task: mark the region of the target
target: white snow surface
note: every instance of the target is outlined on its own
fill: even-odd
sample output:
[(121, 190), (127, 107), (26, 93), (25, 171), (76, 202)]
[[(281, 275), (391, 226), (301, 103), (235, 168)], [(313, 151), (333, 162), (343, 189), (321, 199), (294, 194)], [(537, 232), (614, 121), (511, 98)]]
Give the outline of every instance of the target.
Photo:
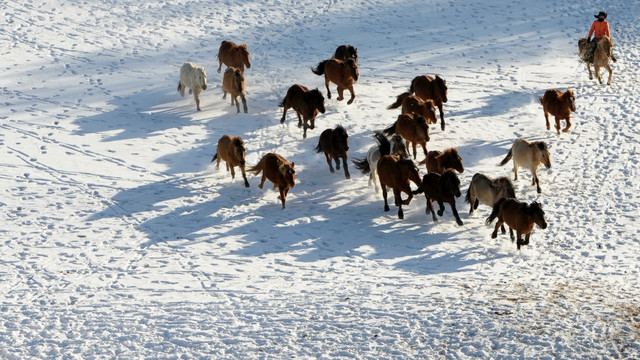
[[(228, 359), (295, 359), (640, 358), (640, 242), (639, 238), (640, 36), (639, 1), (372, 0), (368, 1), (254, 0), (235, 1), (51, 0), (30, 2), (9, 0), (0, 6), (0, 194), (0, 359), (103, 359), (107, 358)], [(382, 197), (367, 185), (368, 178), (350, 165), (350, 181), (339, 171), (331, 175), (323, 155), (314, 151), (321, 131), (342, 124), (350, 135), (349, 159), (362, 158), (373, 144), (372, 133), (393, 124), (399, 111), (385, 109), (420, 74), (438, 74), (447, 81), (449, 100), (445, 105), (446, 131), (432, 124), (429, 149), (459, 148), (466, 170), (460, 177), (463, 195), (456, 203), (465, 225), (457, 226), (449, 208), (436, 224), (425, 214), (425, 196), (416, 195), (400, 221), (390, 193), (391, 212), (384, 213)], [(530, 243), (519, 252), (506, 234), (491, 240), (492, 226), (484, 224), (491, 208), (482, 205), (470, 216), (463, 198), (473, 173), (513, 177), (511, 165), (497, 166), (517, 137), (546, 141), (554, 164), (539, 171), (542, 194), (536, 192), (527, 169), (515, 183), (518, 199), (543, 203), (549, 228), (534, 228)], [(330, 56), (340, 43), (358, 47), (360, 74), (353, 105), (331, 98), (304, 141), (292, 110), (282, 126), (280, 104), (289, 86), (297, 83), (326, 92), (323, 79), (309, 69)], [(249, 175), (250, 188), (209, 162), (223, 133), (244, 137), (249, 166), (271, 151), (295, 162), (298, 183), (289, 193), (284, 211), (269, 183), (258, 190), (260, 176)], [(590, 79), (577, 56), (577, 38), (586, 36), (594, 15), (607, 10), (617, 57), (611, 87)], [(216, 53), (222, 39), (247, 44), (253, 66), (246, 70), (248, 114), (238, 113), (222, 96)], [(551, 88), (575, 90), (578, 105), (569, 134), (546, 130), (538, 97)], [(201, 95), (202, 112), (196, 112), (194, 99), (176, 92), (180, 66), (188, 60), (207, 67), (209, 86)]]

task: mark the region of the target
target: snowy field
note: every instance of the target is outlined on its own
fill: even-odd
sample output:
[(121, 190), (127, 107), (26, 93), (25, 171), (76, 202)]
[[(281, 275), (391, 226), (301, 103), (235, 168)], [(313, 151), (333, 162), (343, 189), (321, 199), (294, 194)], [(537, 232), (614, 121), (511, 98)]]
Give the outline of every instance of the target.
[[(241, 1), (50, 0), (30, 2), (10, 0), (0, 5), (0, 194), (0, 359), (251, 359), (334, 359), (543, 358), (640, 358), (640, 211), (640, 30), (638, 1), (474, 1), (470, 0), (330, 1), (249, 0)], [(314, 151), (321, 131), (342, 124), (350, 134), (350, 159), (363, 158), (373, 142), (371, 134), (392, 124), (400, 111), (386, 109), (417, 75), (437, 73), (447, 81), (449, 100), (445, 105), (446, 131), (432, 124), (429, 150), (457, 146), (466, 167), (460, 178), (464, 194), (474, 173), (513, 177), (511, 165), (497, 166), (518, 136), (548, 143), (553, 167), (539, 171), (542, 194), (536, 192), (527, 169), (515, 183), (518, 199), (543, 203), (549, 228), (534, 228), (530, 244), (518, 252), (507, 236), (490, 239), (493, 227), (484, 224), (491, 208), (482, 205), (471, 216), (461, 196), (456, 203), (465, 225), (457, 226), (449, 208), (436, 224), (425, 213), (425, 196), (416, 196), (400, 221), (391, 200), (391, 212), (384, 213), (382, 198), (350, 163), (351, 179), (329, 171), (323, 155)], [(325, 92), (324, 81), (309, 69), (330, 56), (340, 43), (358, 47), (360, 76), (353, 105), (326, 98), (326, 109), (304, 141), (292, 110), (282, 126), (280, 101), (295, 82)], [(243, 136), (250, 166), (272, 151), (296, 163), (298, 184), (289, 193), (284, 211), (269, 184), (258, 190), (260, 177), (249, 175), (250, 189), (210, 162), (222, 134)], [(611, 87), (590, 79), (577, 57), (577, 38), (586, 36), (595, 13), (607, 10), (617, 57)], [(222, 39), (247, 44), (253, 66), (246, 70), (248, 114), (240, 114), (223, 99), (216, 55)], [(578, 106), (569, 134), (546, 130), (538, 97), (550, 88), (575, 90)], [(176, 92), (180, 66), (188, 60), (207, 67), (209, 87), (201, 96), (202, 112), (196, 112), (194, 98)]]

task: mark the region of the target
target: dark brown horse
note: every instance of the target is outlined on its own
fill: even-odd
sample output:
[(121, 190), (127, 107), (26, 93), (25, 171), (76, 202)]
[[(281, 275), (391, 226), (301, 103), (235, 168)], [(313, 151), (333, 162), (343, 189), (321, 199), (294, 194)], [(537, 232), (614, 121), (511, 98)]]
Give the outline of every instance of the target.
[(246, 44), (238, 45), (232, 42), (223, 40), (221, 43), (217, 56), (219, 61), (219, 67), (216, 72), (221, 73), (221, 68), (223, 63), (229, 67), (234, 67), (240, 69), (240, 71), (244, 73), (244, 67), (250, 68), (251, 64), (249, 60), (249, 54)]
[(441, 174), (450, 169), (454, 169), (460, 173), (464, 173), (464, 169), (461, 156), (459, 154), (457, 148), (448, 148), (443, 152), (435, 150), (428, 152), (425, 159), (427, 171), (429, 173), (436, 173)]
[(246, 114), (248, 112), (246, 100), (245, 89), (245, 79), (243, 73), (238, 69), (234, 67), (228, 67), (224, 73), (222, 86), (223, 88), (223, 99), (227, 99), (226, 98), (228, 92), (231, 96), (231, 105), (235, 104), (237, 109), (237, 113), (240, 113), (240, 109), (238, 99), (239, 96), (243, 103), (243, 109)]
[(357, 48), (356, 48), (351, 45), (340, 45), (335, 51), (334, 58), (344, 61), (352, 57), (355, 61), (357, 64), (358, 58)]
[[(419, 187), (423, 186), (420, 178), (418, 170), (413, 161), (406, 159), (401, 159), (392, 155), (384, 155), (379, 160), (377, 166), (378, 177), (382, 188), (382, 193), (384, 201), (384, 211), (390, 211), (387, 200), (387, 186), (393, 189), (395, 205), (399, 207), (398, 214), (399, 219), (404, 219), (402, 205), (408, 205), (413, 197), (413, 192), (411, 191), (410, 182), (413, 181)], [(401, 195), (401, 191), (409, 195), (406, 200), (402, 200)]]
[(395, 135), (391, 138), (391, 142), (382, 132), (377, 132), (373, 135), (377, 142), (377, 145), (372, 146), (368, 151), (365, 159), (353, 159), (354, 166), (364, 174), (370, 173), (368, 185), (374, 185), (376, 193), (379, 192), (377, 182), (377, 164), (382, 155), (395, 155), (401, 158), (407, 158), (407, 152), (401, 136)]
[(320, 76), (325, 75), (325, 83), (329, 99), (331, 99), (331, 94), (329, 86), (331, 81), (337, 85), (338, 96), (337, 100), (339, 101), (343, 100), (343, 93), (346, 88), (351, 92), (351, 97), (347, 104), (351, 104), (355, 98), (355, 93), (352, 85), (358, 80), (359, 76), (358, 67), (356, 61), (350, 58), (344, 61), (334, 58), (319, 62), (316, 68), (312, 68), (313, 73)]
[[(510, 237), (512, 241), (514, 240), (513, 229), (517, 231), (517, 248), (519, 251), (522, 245), (529, 245), (530, 235), (536, 223), (542, 229), (547, 229), (547, 223), (544, 217), (545, 214), (541, 206), (537, 201), (530, 204), (523, 203), (514, 198), (503, 198), (494, 205), (491, 215), (487, 218), (486, 223), (490, 224), (494, 219), (499, 218), (491, 237), (496, 238), (498, 229), (504, 222), (510, 227)], [(522, 239), (522, 235), (525, 235), (525, 240)]]
[(227, 135), (223, 135), (219, 140), (216, 152), (211, 161), (217, 160), (216, 168), (219, 168), (220, 160), (225, 160), (227, 171), (230, 171), (233, 180), (235, 177), (234, 167), (238, 166), (241, 170), (245, 185), (245, 187), (250, 187), (246, 177), (245, 166), (245, 149), (243, 141), (241, 137)]
[(248, 170), (256, 175), (262, 172), (262, 178), (259, 187), (262, 190), (266, 179), (270, 180), (274, 184), (273, 189), (278, 188), (280, 194), (278, 198), (282, 204), (282, 209), (285, 209), (285, 199), (289, 189), (294, 187), (296, 178), (293, 161), (290, 163), (281, 156), (274, 153), (268, 153), (262, 157), (258, 164)]
[(387, 109), (395, 109), (402, 106), (401, 113), (404, 114), (413, 114), (421, 116), (427, 119), (427, 124), (433, 124), (437, 123), (437, 119), (435, 111), (434, 103), (431, 99), (425, 100), (406, 92), (397, 96), (396, 102), (388, 106)]
[(437, 219), (432, 202), (437, 200), (439, 207), (438, 216), (442, 217), (444, 212), (444, 202), (449, 204), (458, 225), (463, 225), (455, 206), (456, 198), (461, 196), (460, 186), (460, 182), (456, 174), (453, 170), (447, 170), (441, 175), (437, 173), (430, 173), (425, 175), (422, 180), (422, 186), (413, 193), (418, 194), (424, 192), (427, 202), (426, 214), (431, 213), (434, 223)]
[(331, 173), (334, 173), (335, 171), (332, 165), (332, 159), (335, 161), (336, 169), (340, 170), (340, 157), (342, 160), (345, 176), (349, 180), (350, 176), (347, 165), (347, 159), (349, 147), (348, 136), (347, 132), (342, 126), (338, 125), (335, 129), (326, 129), (321, 133), (318, 144), (316, 148), (317, 153), (324, 152)]
[(437, 74), (434, 78), (426, 75), (422, 75), (414, 78), (412, 81), (409, 92), (414, 94), (424, 100), (431, 99), (438, 108), (440, 113), (441, 123), (441, 129), (445, 131), (445, 123), (443, 109), (443, 103), (447, 103), (447, 89), (446, 80), (442, 79)]
[(555, 126), (559, 135), (560, 133), (560, 120), (566, 120), (566, 126), (562, 131), (567, 133), (572, 124), (570, 120), (571, 112), (576, 112), (575, 97), (574, 92), (568, 88), (563, 94), (561, 91), (554, 89), (549, 89), (544, 94), (544, 96), (539, 96), (539, 101), (543, 108), (547, 130), (550, 130), (549, 113), (555, 117)]
[(425, 118), (417, 115), (405, 114), (401, 114), (395, 123), (383, 131), (386, 135), (397, 134), (401, 136), (405, 139), (407, 148), (409, 147), (409, 143), (412, 142), (413, 154), (414, 159), (416, 160), (417, 144), (420, 144), (423, 148), (426, 157), (427, 154), (426, 143), (430, 140), (429, 129)]
[(298, 127), (302, 126), (304, 121), (304, 125), (303, 138), (306, 138), (307, 128), (314, 129), (315, 127), (315, 119), (319, 111), (321, 114), (325, 114), (324, 97), (318, 89), (311, 90), (299, 84), (295, 84), (289, 88), (284, 99), (279, 106), (284, 108), (282, 117), (279, 123), (284, 123), (288, 109), (292, 108), (296, 111), (299, 122), (298, 123)]

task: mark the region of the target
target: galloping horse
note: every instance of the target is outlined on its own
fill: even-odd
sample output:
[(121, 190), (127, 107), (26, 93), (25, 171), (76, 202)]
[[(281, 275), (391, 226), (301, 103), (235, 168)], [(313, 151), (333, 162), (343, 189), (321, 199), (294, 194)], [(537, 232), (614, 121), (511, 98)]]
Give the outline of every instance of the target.
[[(480, 202), (493, 208), (493, 207), (500, 199), (507, 198), (516, 198), (514, 186), (508, 177), (501, 177), (493, 179), (481, 173), (477, 173), (473, 176), (464, 201), (470, 204), (469, 214), (472, 214), (473, 212), (478, 206)], [(506, 232), (503, 224), (501, 228), (503, 234)]]
[(427, 154), (426, 143), (430, 140), (429, 129), (425, 118), (417, 115), (405, 114), (401, 114), (395, 123), (383, 131), (386, 135), (397, 134), (401, 136), (405, 139), (407, 149), (410, 141), (412, 143), (414, 160), (415, 158), (416, 160), (417, 144), (420, 144), (423, 148), (426, 157)]
[(351, 45), (339, 45), (335, 51), (334, 58), (345, 61), (349, 58), (353, 58), (357, 64), (358, 60), (358, 56), (357, 49)]
[(430, 173), (425, 175), (422, 180), (422, 186), (417, 190), (412, 193), (417, 194), (424, 192), (427, 202), (426, 214), (432, 213), (433, 222), (437, 221), (432, 201), (437, 201), (439, 206), (438, 216), (442, 217), (444, 212), (444, 202), (449, 204), (458, 225), (463, 225), (455, 206), (456, 198), (461, 196), (460, 186), (460, 182), (456, 174), (453, 170), (447, 170), (442, 175), (437, 173)]
[(397, 96), (396, 102), (388, 106), (387, 109), (395, 109), (402, 106), (401, 113), (404, 114), (413, 114), (421, 116), (427, 119), (427, 124), (433, 124), (437, 123), (434, 104), (433, 100), (424, 100), (417, 96), (413, 95), (408, 92), (406, 92)]
[(429, 173), (436, 173), (441, 174), (449, 169), (454, 169), (460, 173), (464, 173), (464, 167), (462, 163), (462, 159), (459, 154), (457, 148), (448, 148), (442, 152), (435, 150), (428, 152), (425, 159), (427, 171)]
[(377, 164), (382, 155), (395, 155), (401, 158), (407, 158), (407, 152), (401, 136), (395, 134), (391, 139), (391, 143), (389, 140), (382, 132), (377, 132), (373, 135), (378, 144), (371, 147), (368, 151), (365, 159), (353, 159), (354, 166), (364, 174), (370, 173), (368, 185), (371, 186), (373, 182), (377, 194), (379, 192), (377, 180)]
[(549, 113), (555, 117), (555, 126), (559, 135), (560, 133), (560, 120), (565, 119), (566, 121), (566, 126), (562, 131), (567, 133), (572, 124), (570, 120), (571, 112), (576, 112), (575, 96), (572, 90), (568, 89), (563, 93), (561, 91), (554, 89), (549, 89), (544, 94), (544, 96), (539, 96), (539, 101), (543, 108), (547, 130), (550, 130)]
[(443, 109), (443, 103), (447, 103), (447, 89), (446, 80), (442, 79), (436, 74), (435, 78), (425, 75), (418, 76), (413, 79), (409, 91), (411, 93), (415, 93), (415, 95), (425, 100), (431, 99), (438, 108), (440, 113), (441, 123), (441, 128), (444, 132), (445, 127), (445, 123)]
[(334, 173), (335, 171), (332, 165), (332, 159), (335, 161), (336, 169), (340, 170), (340, 164), (339, 159), (342, 158), (343, 166), (346, 179), (350, 179), (350, 176), (347, 165), (347, 159), (349, 147), (348, 139), (348, 135), (345, 129), (340, 124), (334, 129), (326, 129), (321, 133), (318, 144), (316, 148), (317, 153), (324, 152), (331, 173)]
[(256, 175), (262, 172), (261, 182), (258, 187), (263, 190), (265, 180), (269, 180), (274, 184), (273, 189), (278, 188), (280, 194), (278, 198), (282, 204), (282, 209), (285, 209), (285, 199), (289, 189), (294, 187), (296, 178), (293, 161), (290, 163), (281, 156), (274, 153), (268, 153), (262, 157), (258, 164), (248, 170)]
[(603, 83), (600, 74), (600, 68), (603, 67), (608, 70), (609, 74), (607, 85), (611, 84), (613, 70), (610, 65), (610, 59), (613, 49), (613, 44), (611, 38), (605, 35), (598, 42), (595, 49), (592, 62), (586, 58), (586, 54), (589, 43), (586, 38), (581, 38), (578, 43), (579, 49), (579, 55), (584, 62), (586, 63), (589, 74), (589, 80), (593, 79), (591, 68), (591, 63), (594, 66), (596, 77), (601, 85)]
[[(393, 189), (395, 205), (399, 207), (398, 214), (399, 219), (404, 219), (402, 205), (408, 205), (413, 197), (413, 193), (410, 186), (410, 181), (412, 181), (419, 187), (423, 186), (420, 178), (418, 170), (413, 161), (406, 159), (401, 159), (392, 155), (384, 155), (379, 160), (377, 166), (378, 177), (382, 188), (382, 194), (384, 201), (384, 211), (390, 211), (387, 200), (387, 186)], [(401, 195), (401, 191), (409, 195), (406, 200), (402, 200)]]
[(537, 192), (541, 194), (541, 189), (539, 185), (539, 180), (537, 174), (539, 168), (543, 163), (547, 169), (551, 167), (551, 161), (548, 146), (542, 141), (538, 141), (531, 143), (525, 139), (517, 139), (514, 142), (506, 157), (501, 161), (500, 166), (504, 165), (513, 157), (515, 180), (518, 180), (518, 166), (528, 167), (532, 174), (532, 185), (537, 185)]
[(221, 43), (217, 56), (219, 61), (219, 67), (216, 72), (221, 73), (221, 68), (223, 63), (229, 67), (234, 67), (240, 69), (241, 72), (244, 73), (244, 66), (250, 69), (251, 65), (249, 58), (249, 54), (246, 44), (238, 45), (232, 42), (223, 40)]
[(230, 171), (233, 180), (235, 177), (234, 167), (239, 165), (244, 180), (245, 188), (250, 186), (246, 178), (245, 165), (245, 156), (246, 152), (242, 138), (237, 136), (224, 135), (219, 139), (216, 152), (211, 161), (217, 160), (216, 168), (219, 168), (221, 160), (225, 161), (227, 171)]
[(240, 109), (238, 100), (238, 96), (240, 97), (243, 103), (243, 107), (244, 113), (248, 112), (246, 100), (245, 89), (245, 79), (243, 73), (238, 69), (234, 67), (228, 67), (225, 72), (223, 78), (223, 99), (227, 99), (226, 98), (228, 92), (231, 96), (231, 105), (235, 104), (237, 109), (237, 113), (240, 113)]
[(325, 75), (325, 83), (329, 99), (331, 99), (331, 94), (329, 84), (331, 81), (337, 85), (338, 96), (337, 100), (339, 101), (343, 100), (343, 93), (346, 88), (351, 92), (351, 97), (347, 104), (351, 104), (355, 98), (355, 93), (353, 88), (353, 84), (358, 81), (359, 75), (357, 64), (355, 60), (351, 58), (344, 61), (334, 58), (319, 62), (316, 68), (311, 69), (313, 73), (320, 76)]
[(207, 78), (206, 69), (202, 66), (189, 62), (183, 64), (180, 70), (180, 79), (178, 84), (177, 91), (184, 97), (186, 88), (189, 87), (189, 94), (193, 93), (196, 104), (197, 111), (201, 111), (200, 104), (200, 95), (202, 91), (207, 89)]
[[(284, 123), (288, 109), (293, 108), (296, 112), (299, 121), (298, 123), (298, 127), (302, 127), (304, 118), (304, 123), (303, 138), (306, 138), (307, 128), (315, 129), (315, 119), (319, 111), (321, 114), (325, 114), (324, 97), (318, 89), (311, 90), (299, 84), (295, 84), (289, 88), (284, 99), (279, 105), (279, 106), (284, 108), (282, 117), (279, 123)], [(307, 125), (309, 121), (311, 125)]]
[[(509, 226), (510, 236), (513, 243), (514, 239), (513, 228), (517, 233), (517, 248), (519, 251), (522, 245), (529, 245), (530, 235), (536, 223), (542, 229), (547, 229), (547, 223), (544, 217), (545, 214), (541, 206), (537, 201), (530, 204), (523, 203), (514, 198), (503, 198), (494, 205), (491, 215), (487, 218), (486, 223), (490, 224), (494, 219), (499, 218), (491, 236), (494, 240), (497, 236), (497, 230), (505, 223)], [(522, 239), (522, 235), (525, 235), (525, 240)]]

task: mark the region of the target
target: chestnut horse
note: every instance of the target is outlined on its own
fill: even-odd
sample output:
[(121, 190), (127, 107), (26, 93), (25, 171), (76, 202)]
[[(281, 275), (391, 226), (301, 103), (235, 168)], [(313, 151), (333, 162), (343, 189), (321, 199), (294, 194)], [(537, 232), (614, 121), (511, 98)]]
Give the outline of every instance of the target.
[(248, 170), (256, 175), (262, 172), (262, 177), (261, 182), (258, 187), (262, 190), (266, 179), (270, 180), (274, 184), (273, 189), (278, 188), (280, 194), (278, 198), (282, 204), (282, 209), (285, 209), (285, 199), (289, 189), (294, 187), (296, 178), (293, 161), (290, 163), (281, 156), (274, 153), (268, 153), (261, 158), (257, 165), (256, 165)]
[(414, 114), (419, 115), (427, 119), (427, 124), (433, 124), (437, 123), (434, 104), (433, 100), (424, 100), (407, 92), (401, 94), (397, 97), (396, 102), (388, 106), (387, 109), (395, 109), (402, 106), (401, 113), (404, 114)]
[(444, 202), (449, 204), (458, 225), (464, 225), (460, 218), (455, 205), (456, 198), (461, 196), (460, 186), (460, 182), (455, 172), (450, 169), (441, 174), (435, 173), (430, 173), (425, 175), (422, 180), (422, 186), (413, 193), (418, 194), (424, 192), (427, 202), (426, 214), (431, 213), (433, 221), (437, 223), (437, 219), (433, 205), (433, 201), (437, 201), (439, 206), (438, 216), (442, 217), (444, 212)]
[(284, 123), (288, 109), (292, 108), (296, 111), (299, 122), (298, 123), (298, 127), (302, 126), (304, 121), (303, 139), (306, 137), (307, 128), (314, 129), (315, 127), (315, 119), (319, 111), (321, 114), (325, 114), (324, 97), (318, 89), (311, 90), (299, 84), (295, 84), (289, 88), (284, 99), (279, 105), (279, 106), (284, 108), (283, 114), (280, 123)]
[(401, 158), (407, 158), (406, 148), (401, 137), (398, 135), (394, 135), (391, 139), (391, 143), (389, 140), (382, 132), (377, 132), (373, 135), (378, 144), (371, 147), (368, 151), (365, 159), (353, 159), (354, 166), (364, 174), (370, 173), (368, 185), (371, 186), (373, 182), (376, 193), (378, 193), (377, 172), (377, 164), (382, 155), (395, 155)]
[(229, 67), (234, 67), (240, 69), (241, 72), (244, 73), (244, 66), (250, 69), (251, 65), (249, 58), (249, 54), (246, 44), (238, 45), (232, 42), (223, 40), (221, 43), (217, 57), (219, 61), (219, 67), (216, 72), (221, 73), (221, 68), (223, 63)]
[(442, 79), (436, 74), (435, 78), (425, 75), (418, 76), (413, 79), (409, 91), (411, 93), (415, 93), (415, 95), (425, 100), (431, 99), (438, 108), (440, 113), (441, 123), (441, 129), (445, 131), (445, 123), (443, 109), (443, 103), (447, 103), (447, 89), (446, 80)]
[(351, 58), (344, 61), (334, 58), (319, 62), (316, 68), (311, 69), (313, 73), (320, 76), (325, 75), (325, 83), (329, 99), (331, 99), (331, 94), (329, 86), (331, 81), (337, 85), (338, 96), (337, 100), (339, 101), (343, 100), (343, 93), (346, 88), (351, 92), (351, 97), (347, 104), (351, 104), (355, 100), (355, 95), (353, 85), (359, 79), (359, 74), (357, 64), (355, 60)]
[(589, 79), (592, 80), (593, 76), (591, 69), (591, 63), (594, 66), (596, 77), (601, 85), (603, 83), (600, 74), (600, 68), (603, 67), (608, 70), (609, 74), (607, 85), (611, 84), (613, 70), (610, 65), (610, 59), (613, 49), (613, 44), (611, 38), (605, 35), (598, 42), (595, 50), (593, 54), (593, 59), (587, 59), (586, 54), (587, 50), (590, 45), (586, 38), (581, 38), (578, 43), (579, 47), (579, 54), (583, 61), (586, 63), (589, 74)]
[(246, 177), (245, 166), (245, 155), (246, 153), (243, 141), (241, 137), (227, 135), (223, 135), (219, 140), (216, 152), (211, 161), (217, 160), (216, 168), (219, 168), (221, 160), (225, 161), (227, 171), (230, 171), (233, 180), (235, 177), (234, 167), (239, 166), (244, 180), (245, 187), (250, 187)]
[(453, 169), (463, 174), (464, 169), (461, 156), (459, 154), (457, 148), (448, 148), (443, 152), (435, 150), (428, 152), (425, 159), (427, 171), (429, 173), (436, 173), (441, 174), (449, 169)]
[(231, 96), (231, 105), (233, 106), (235, 102), (237, 113), (240, 113), (240, 109), (238, 100), (238, 96), (240, 97), (243, 103), (243, 107), (244, 113), (247, 113), (248, 111), (246, 100), (245, 89), (245, 79), (243, 73), (238, 69), (234, 67), (228, 67), (224, 73), (222, 86), (223, 90), (223, 99), (227, 99), (226, 98), (228, 92)]
[[(399, 207), (398, 214), (399, 219), (404, 219), (402, 205), (408, 205), (413, 197), (413, 192), (411, 191), (410, 182), (413, 181), (419, 188), (423, 185), (417, 168), (411, 159), (401, 159), (392, 155), (384, 155), (379, 160), (377, 166), (378, 177), (382, 188), (382, 194), (384, 201), (384, 211), (390, 211), (387, 200), (387, 186), (393, 189), (395, 205)], [(406, 200), (402, 200), (401, 195), (401, 191), (409, 195)]]
[(339, 160), (341, 157), (346, 179), (350, 179), (350, 175), (347, 166), (347, 159), (349, 147), (348, 135), (345, 129), (340, 124), (334, 129), (326, 129), (321, 133), (318, 144), (316, 148), (316, 153), (324, 152), (331, 173), (334, 173), (335, 171), (332, 165), (332, 159), (335, 161), (336, 169), (340, 170), (340, 164)]
[(576, 112), (575, 97), (574, 92), (568, 88), (563, 94), (561, 91), (554, 89), (549, 89), (544, 94), (544, 96), (539, 96), (538, 100), (543, 107), (547, 130), (550, 130), (549, 113), (555, 117), (555, 127), (559, 135), (560, 133), (560, 120), (566, 120), (566, 126), (562, 131), (567, 133), (572, 124), (570, 120), (571, 112)]
[(408, 149), (410, 141), (412, 143), (413, 153), (413, 158), (416, 159), (417, 153), (417, 144), (420, 144), (423, 148), (426, 157), (427, 154), (426, 143), (430, 140), (429, 129), (425, 118), (417, 115), (405, 114), (401, 114), (395, 123), (383, 131), (386, 135), (397, 134), (403, 137), (406, 143)]
[[(524, 203), (514, 198), (503, 198), (496, 203), (493, 207), (493, 211), (486, 221), (487, 225), (497, 218), (498, 220), (491, 236), (494, 240), (497, 236), (497, 231), (505, 222), (509, 227), (511, 240), (514, 241), (513, 229), (515, 229), (517, 234), (517, 248), (519, 251), (522, 245), (529, 245), (530, 235), (536, 223), (542, 229), (547, 229), (547, 223), (544, 217), (545, 214), (541, 206), (538, 202), (533, 202), (529, 204)], [(522, 239), (522, 235), (525, 235), (525, 240)]]
[(515, 180), (518, 179), (518, 166), (529, 168), (532, 174), (532, 185), (537, 185), (537, 192), (541, 193), (537, 171), (543, 163), (547, 169), (551, 167), (551, 161), (548, 146), (542, 141), (538, 141), (531, 143), (525, 139), (517, 139), (514, 142), (506, 157), (501, 161), (500, 166), (504, 165), (513, 157)]
[(351, 45), (340, 45), (335, 51), (334, 58), (344, 61), (348, 59), (349, 58), (353, 58), (357, 64), (358, 60), (358, 56), (357, 49)]

